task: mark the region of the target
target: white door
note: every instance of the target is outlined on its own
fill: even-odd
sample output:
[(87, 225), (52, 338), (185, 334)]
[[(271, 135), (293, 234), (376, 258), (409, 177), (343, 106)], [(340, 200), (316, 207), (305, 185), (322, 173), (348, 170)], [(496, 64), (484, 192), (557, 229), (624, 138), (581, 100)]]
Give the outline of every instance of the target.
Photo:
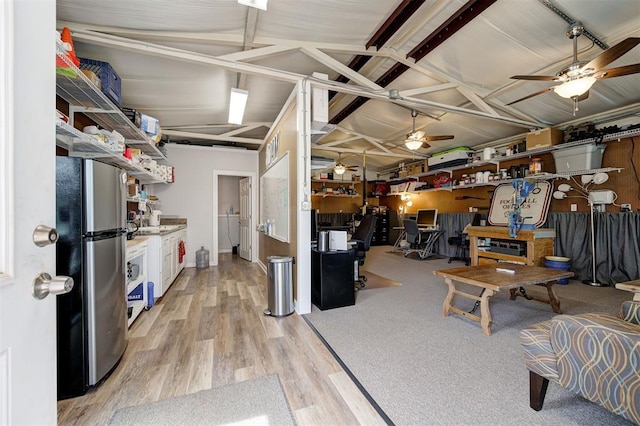
[(240, 197), (240, 242), (239, 253), (240, 257), (251, 262), (251, 243), (252, 239), (251, 228), (251, 213), (252, 209), (251, 198), (251, 177), (240, 179), (239, 187)]
[(0, 138), (0, 424), (55, 424), (57, 419), (56, 388), (56, 346), (55, 295), (37, 301), (31, 294), (33, 280), (41, 273), (55, 274), (55, 244), (37, 248), (33, 241), (33, 232), (37, 225), (55, 226), (55, 13), (55, 0), (26, 1), (14, 0), (2, 0), (0, 6)]

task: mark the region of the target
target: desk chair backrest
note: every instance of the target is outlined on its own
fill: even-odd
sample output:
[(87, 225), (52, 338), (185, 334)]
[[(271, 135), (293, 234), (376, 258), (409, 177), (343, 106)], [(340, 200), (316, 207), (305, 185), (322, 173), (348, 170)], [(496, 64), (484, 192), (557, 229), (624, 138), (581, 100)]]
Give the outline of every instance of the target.
[(372, 238), (375, 231), (375, 226), (377, 221), (377, 217), (373, 215), (365, 215), (360, 222), (354, 233), (351, 238), (351, 241), (357, 241), (358, 243), (356, 249), (357, 252), (364, 252), (369, 250), (371, 245)]
[(413, 245), (420, 245), (421, 235), (416, 220), (410, 219), (403, 219), (403, 225), (405, 229), (407, 242)]

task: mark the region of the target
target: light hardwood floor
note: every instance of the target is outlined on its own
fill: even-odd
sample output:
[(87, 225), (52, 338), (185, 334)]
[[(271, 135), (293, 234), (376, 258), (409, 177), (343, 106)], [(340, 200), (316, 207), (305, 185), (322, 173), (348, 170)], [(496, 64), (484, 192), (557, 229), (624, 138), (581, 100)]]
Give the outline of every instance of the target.
[(281, 318), (265, 317), (262, 312), (266, 307), (266, 276), (258, 265), (224, 253), (218, 266), (205, 269), (186, 268), (179, 276), (162, 299), (148, 311), (142, 313), (130, 329), (128, 347), (120, 363), (106, 381), (83, 396), (58, 402), (58, 423), (62, 425), (106, 425), (117, 408), (142, 404), (276, 373), (283, 386), (285, 395), (298, 425), (376, 425), (384, 422), (303, 319), (296, 314)]

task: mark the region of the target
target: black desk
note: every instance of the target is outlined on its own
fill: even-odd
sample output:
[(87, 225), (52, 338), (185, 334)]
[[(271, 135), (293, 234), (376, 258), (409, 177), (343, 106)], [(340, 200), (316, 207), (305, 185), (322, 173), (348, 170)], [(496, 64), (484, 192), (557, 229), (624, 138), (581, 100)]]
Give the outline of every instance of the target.
[(354, 273), (354, 266), (355, 256), (354, 251), (350, 250), (342, 251), (330, 251), (320, 252), (313, 248), (311, 252), (312, 257), (311, 278), (311, 297), (312, 303), (322, 310), (354, 305), (355, 304)]

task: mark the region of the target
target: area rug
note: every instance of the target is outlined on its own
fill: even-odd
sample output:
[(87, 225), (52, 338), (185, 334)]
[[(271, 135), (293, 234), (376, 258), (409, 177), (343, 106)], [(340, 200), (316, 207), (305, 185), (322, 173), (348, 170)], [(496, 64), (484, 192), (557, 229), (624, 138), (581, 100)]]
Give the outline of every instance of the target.
[(366, 285), (359, 290), (367, 290), (381, 288), (397, 286), (401, 286), (402, 284), (398, 282), (384, 277), (369, 271), (361, 269), (359, 272), (367, 277)]
[(276, 374), (242, 382), (138, 406), (124, 408), (117, 410), (110, 421), (110, 425), (271, 425), (296, 425), (287, 403), (280, 383)]
[[(314, 308), (305, 318), (328, 344), (366, 392), (395, 425), (519, 425), (526, 424), (549, 425), (630, 425), (628, 421), (554, 384), (550, 383), (543, 409), (537, 412), (530, 408), (528, 375), (519, 341), (519, 331), (534, 323), (549, 319), (555, 315), (549, 305), (520, 298), (510, 301), (509, 292), (499, 293), (491, 298), (491, 311), (494, 322), (491, 336), (484, 336), (480, 324), (458, 315), (442, 316), (442, 306), (447, 290), (444, 280), (433, 275), (434, 270), (453, 267), (444, 260), (427, 260), (419, 262), (386, 253), (375, 246), (367, 255), (368, 269), (400, 281), (403, 285), (359, 292), (356, 305), (322, 311)], [(556, 290), (564, 312), (569, 314), (596, 311), (618, 313), (622, 300), (630, 300), (632, 295), (613, 288), (596, 288), (572, 281), (567, 285), (559, 285)], [(459, 309), (470, 310), (474, 300), (459, 299)], [(529, 293), (544, 296), (545, 289), (530, 285)]]

